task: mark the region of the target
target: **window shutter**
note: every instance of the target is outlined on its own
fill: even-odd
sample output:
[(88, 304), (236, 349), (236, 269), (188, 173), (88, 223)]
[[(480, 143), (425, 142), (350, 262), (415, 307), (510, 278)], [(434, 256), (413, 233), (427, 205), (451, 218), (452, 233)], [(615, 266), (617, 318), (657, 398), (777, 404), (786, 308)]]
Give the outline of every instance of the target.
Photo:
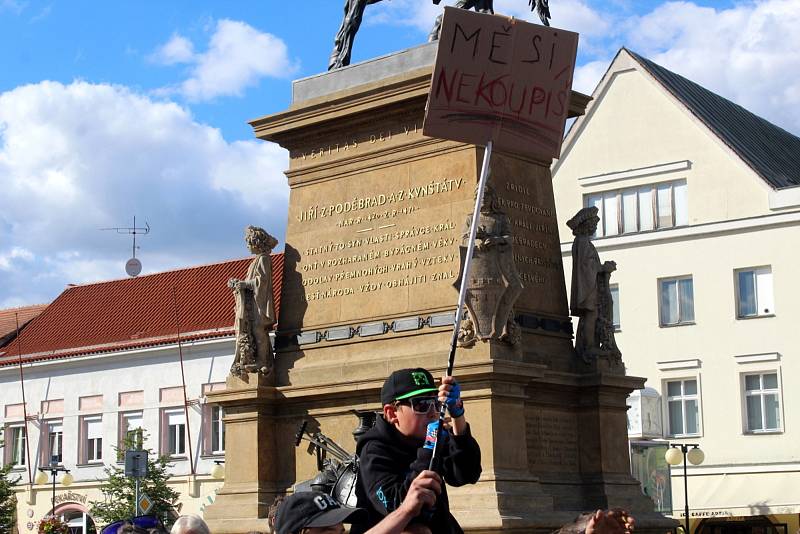
[(653, 203), (653, 187), (649, 185), (639, 188), (639, 217), (640, 231), (648, 231), (654, 229), (654, 221), (653, 212), (654, 208)]
[(774, 314), (774, 302), (773, 291), (772, 274), (770, 269), (757, 269), (756, 274), (757, 296), (759, 309), (757, 311), (758, 314)]
[(185, 424), (185, 415), (183, 411), (177, 411), (173, 412), (167, 412), (167, 422), (168, 426)]
[(673, 189), (675, 213), (675, 225), (677, 226), (688, 225), (688, 211), (687, 190), (687, 186), (686, 182), (681, 182), (674, 184)]
[(138, 428), (143, 428), (143, 418), (141, 414), (132, 415), (126, 416), (127, 426), (127, 430), (134, 430)]
[(102, 438), (102, 419), (85, 419), (86, 429), (86, 435), (87, 439), (91, 439)]
[(617, 192), (614, 191), (609, 193), (604, 194), (603, 200), (604, 208), (604, 235), (609, 236), (619, 234), (618, 219), (618, 209)]

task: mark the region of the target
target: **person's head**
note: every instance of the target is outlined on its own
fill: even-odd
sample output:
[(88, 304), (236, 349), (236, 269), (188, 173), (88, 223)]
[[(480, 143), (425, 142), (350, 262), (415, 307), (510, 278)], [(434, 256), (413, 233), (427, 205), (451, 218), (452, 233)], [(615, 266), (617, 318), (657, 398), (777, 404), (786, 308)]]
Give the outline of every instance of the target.
[(245, 242), (252, 253), (259, 254), (267, 254), (278, 244), (278, 240), (261, 228), (253, 226), (248, 226), (245, 230)]
[(125, 522), (116, 530), (117, 534), (149, 534), (149, 530), (138, 526), (134, 524), (129, 522)]
[(211, 534), (208, 526), (199, 516), (193, 515), (185, 515), (180, 517), (179, 517), (173, 525), (170, 534)]
[(578, 236), (582, 235), (589, 236), (594, 234), (600, 219), (598, 215), (599, 209), (593, 205), (582, 209), (566, 223), (573, 232), (573, 235)]
[[(480, 210), (484, 214), (488, 214), (500, 211), (499, 198), (493, 186), (487, 183), (485, 186), (484, 194)], [(477, 186), (476, 188), (476, 197), (478, 193)]]
[(425, 439), (427, 425), (438, 418), (438, 389), (430, 372), (421, 368), (414, 369), (403, 369), (393, 372), (386, 380), (381, 390), (381, 399), (383, 406), (383, 415), (387, 422), (392, 425), (403, 435), (410, 438)]
[(120, 520), (107, 525), (102, 529), (101, 534), (159, 534), (166, 531), (162, 529), (162, 524), (158, 517), (151, 515), (144, 515), (125, 520)]
[(344, 508), (334, 499), (325, 493), (314, 491), (308, 492), (299, 492), (289, 496), (279, 504), (275, 514), (275, 527), (277, 534), (344, 534), (344, 523), (358, 522), (364, 519), (365, 513), (363, 509)]

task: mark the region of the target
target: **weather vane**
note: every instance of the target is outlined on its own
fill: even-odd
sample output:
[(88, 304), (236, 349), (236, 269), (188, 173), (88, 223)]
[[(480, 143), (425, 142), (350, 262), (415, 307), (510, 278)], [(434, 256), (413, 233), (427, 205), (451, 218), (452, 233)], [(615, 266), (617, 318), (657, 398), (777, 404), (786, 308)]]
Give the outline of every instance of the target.
[(135, 277), (139, 275), (142, 269), (142, 264), (136, 257), (136, 249), (137, 251), (136, 238), (136, 234), (145, 235), (149, 234), (150, 230), (149, 224), (145, 221), (145, 227), (136, 227), (136, 218), (134, 215), (132, 227), (121, 227), (101, 228), (102, 231), (113, 230), (120, 234), (127, 234), (132, 235), (133, 240), (132, 251), (132, 257), (126, 262), (125, 269), (127, 274), (131, 277)]

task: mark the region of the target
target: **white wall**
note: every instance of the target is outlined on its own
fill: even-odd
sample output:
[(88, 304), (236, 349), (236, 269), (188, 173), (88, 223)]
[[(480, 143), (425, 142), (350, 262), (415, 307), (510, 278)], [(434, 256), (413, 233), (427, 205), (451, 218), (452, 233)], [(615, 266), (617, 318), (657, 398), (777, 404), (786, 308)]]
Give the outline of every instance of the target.
[[(98, 413), (97, 409), (79, 413), (79, 397), (103, 395), (103, 463), (116, 462), (113, 448), (118, 442), (119, 412), (142, 410), (145, 428), (150, 437), (147, 446), (155, 451), (159, 450), (160, 431), (159, 426), (160, 410), (166, 407), (183, 407), (182, 402), (160, 403), (159, 398), (160, 389), (182, 385), (177, 345), (168, 346), (84, 357), (55, 360), (24, 365), (25, 391), (29, 416), (40, 414), (42, 401), (64, 399), (64, 416), (53, 415), (54, 419), (63, 418), (64, 432), (63, 451), (65, 467), (71, 469), (76, 481), (102, 479), (103, 465), (90, 466), (78, 465), (79, 416)], [(189, 399), (202, 399), (203, 384), (224, 382), (233, 359), (234, 342), (230, 337), (222, 340), (199, 341), (182, 344), (187, 394)], [(19, 422), (22, 418), (6, 418), (5, 406), (19, 404), (23, 401), (18, 366), (0, 367), (0, 424)], [(197, 474), (208, 474), (213, 466), (213, 459), (201, 454), (203, 441), (201, 409), (203, 404), (189, 407), (189, 426)], [(32, 468), (34, 475), (40, 463), (39, 419), (28, 423)], [(123, 408), (119, 407), (119, 392), (144, 390), (144, 402), (142, 406)], [(190, 474), (189, 459), (176, 459), (171, 470), (174, 475)]]

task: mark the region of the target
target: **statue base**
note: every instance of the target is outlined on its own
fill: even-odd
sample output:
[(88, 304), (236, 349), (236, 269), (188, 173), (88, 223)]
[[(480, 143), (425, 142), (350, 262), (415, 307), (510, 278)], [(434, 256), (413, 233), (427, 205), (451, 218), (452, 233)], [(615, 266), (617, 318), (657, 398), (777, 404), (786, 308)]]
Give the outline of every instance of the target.
[(214, 534), (239, 534), (252, 531), (269, 532), (267, 516), (270, 506), (277, 496), (283, 494), (286, 488), (274, 485), (276, 465), (274, 441), (275, 437), (274, 409), (276, 397), (276, 388), (267, 385), (269, 378), (259, 373), (250, 373), (242, 376), (228, 375), (225, 390), (207, 394), (208, 402), (223, 406), (227, 447), (225, 461), (225, 481), (214, 502), (205, 509), (204, 518)]

